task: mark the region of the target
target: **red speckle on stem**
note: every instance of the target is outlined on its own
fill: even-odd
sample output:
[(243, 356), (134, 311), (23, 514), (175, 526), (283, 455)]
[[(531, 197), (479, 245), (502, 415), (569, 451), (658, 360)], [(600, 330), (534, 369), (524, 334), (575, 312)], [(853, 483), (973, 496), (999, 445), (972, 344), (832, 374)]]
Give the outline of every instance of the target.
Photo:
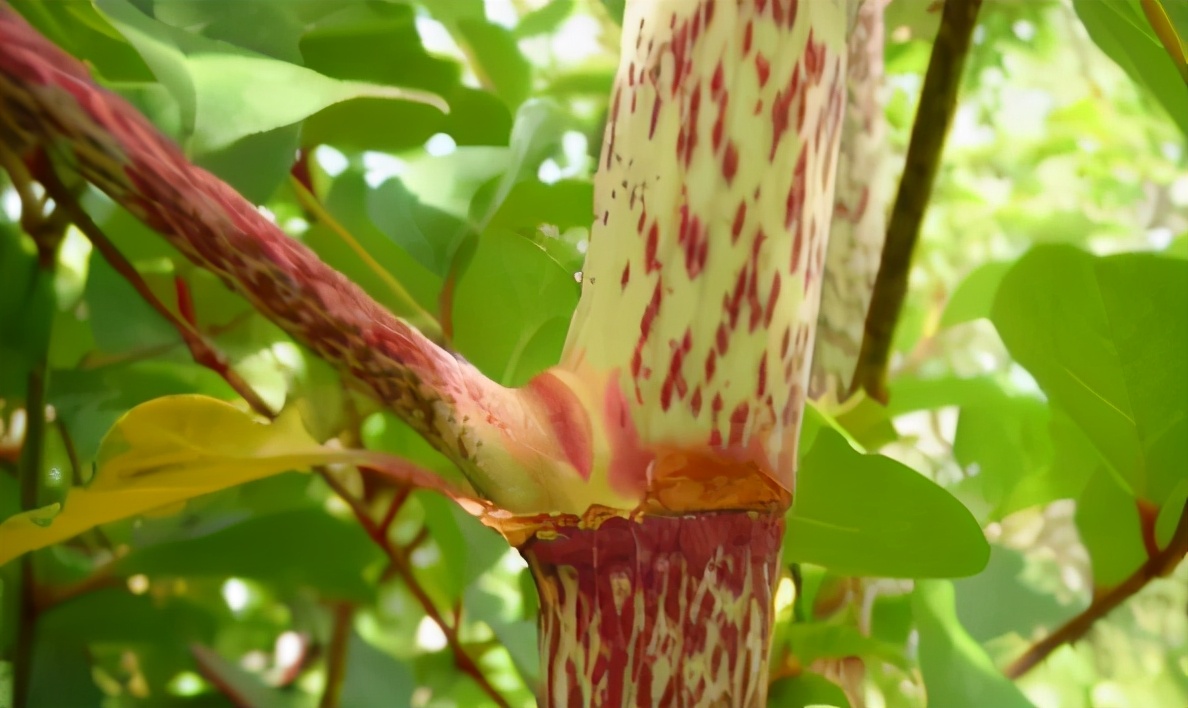
[(658, 223), (654, 221), (649, 230), (647, 240), (645, 247), (645, 271), (650, 274), (660, 269), (660, 263), (657, 258), (657, 254), (659, 233)]
[(715, 68), (711, 81), (711, 96), (716, 97), (722, 90), (724, 82), (724, 73), (722, 61), (720, 59)]
[(761, 355), (758, 371), (757, 392), (757, 396), (760, 397), (764, 396), (766, 392), (767, 366), (767, 358), (765, 353)]
[(728, 332), (725, 323), (719, 323), (718, 327), (716, 331), (715, 343), (719, 354), (724, 355), (728, 351), (729, 339)]
[(769, 327), (773, 318), (776, 306), (778, 302), (781, 286), (781, 276), (778, 271), (773, 274), (773, 278), (768, 301), (764, 316), (764, 323), (765, 327)]
[(728, 444), (732, 446), (741, 444), (746, 425), (749, 415), (749, 404), (745, 401), (739, 403), (732, 412), (730, 416), (730, 429), (729, 433)]
[(690, 402), (691, 410), (695, 418), (699, 415), (702, 403), (702, 395), (700, 385), (694, 389), (694, 391)]
[(738, 169), (738, 160), (739, 158), (738, 151), (733, 141), (729, 141), (727, 145), (723, 159), (722, 168), (723, 175), (728, 185), (732, 184), (734, 178)]
[(614, 153), (616, 118), (619, 112), (619, 108), (621, 99), (621, 86), (616, 86), (614, 91), (613, 106), (610, 113), (612, 119), (609, 131), (609, 138), (606, 153), (606, 161), (605, 168), (610, 169), (613, 159)]
[(732, 243), (736, 243), (741, 233), (745, 223), (746, 213), (746, 201), (740, 200), (733, 220), (731, 232), (732, 239)]
[(653, 107), (650, 123), (649, 134), (649, 140), (653, 138), (656, 130), (662, 100), (658, 93), (654, 96)]
[(753, 39), (753, 21), (748, 20), (744, 30), (743, 51), (744, 55), (749, 53), (751, 51)]
[(763, 54), (757, 52), (755, 56), (755, 64), (760, 87), (764, 87), (769, 79), (770, 75), (770, 63)]
[(621, 290), (625, 290), (630, 280), (630, 263), (627, 263), (624, 268), (622, 272), (621, 279)]
[(712, 348), (707, 355), (705, 366), (705, 374), (707, 383), (712, 381), (713, 379), (716, 368), (716, 360), (717, 354)]

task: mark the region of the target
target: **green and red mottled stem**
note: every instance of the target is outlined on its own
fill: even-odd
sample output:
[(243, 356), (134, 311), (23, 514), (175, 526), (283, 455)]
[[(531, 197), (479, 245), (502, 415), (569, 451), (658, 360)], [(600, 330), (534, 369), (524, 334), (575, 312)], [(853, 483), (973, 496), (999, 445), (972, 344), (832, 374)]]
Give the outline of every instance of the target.
[(809, 392), (811, 399), (844, 400), (850, 395), (862, 341), (866, 314), (869, 308), (886, 233), (886, 214), (891, 187), (887, 172), (889, 149), (882, 97), (884, 73), (884, 9), (889, 0), (863, 0), (848, 39), (847, 101), (838, 166), (834, 211), (826, 260)]
[[(593, 469), (623, 493), (655, 487), (663, 470), (696, 475), (687, 465), (670, 463), (673, 456), (716, 459), (715, 472), (761, 486), (770, 481), (790, 493), (793, 488), (796, 444), (807, 385), (830, 220), (845, 97), (845, 39), (851, 8), (848, 0), (643, 0), (626, 5), (620, 62), (595, 190), (595, 219), (584, 271), (582, 296), (569, 335), (561, 368), (576, 374), (588, 410), (597, 411)], [(677, 503), (682, 510), (709, 509), (716, 501), (698, 493)]]
[(774, 589), (780, 573), (779, 556), (784, 524), (781, 513), (726, 512), (680, 517), (647, 517), (640, 521), (613, 517), (594, 530), (560, 529), (555, 538), (536, 538), (521, 548), (535, 578), (541, 602), (540, 636), (542, 683), (537, 700), (543, 708), (570, 706), (724, 706), (756, 708), (766, 705)]

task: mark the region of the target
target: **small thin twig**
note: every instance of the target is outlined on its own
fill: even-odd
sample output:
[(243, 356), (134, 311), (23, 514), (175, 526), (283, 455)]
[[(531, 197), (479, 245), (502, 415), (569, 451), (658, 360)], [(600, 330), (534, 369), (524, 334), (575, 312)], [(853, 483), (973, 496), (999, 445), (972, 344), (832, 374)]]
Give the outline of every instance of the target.
[(946, 136), (955, 111), (958, 89), (982, 0), (946, 0), (938, 34), (933, 46), (911, 135), (905, 166), (888, 226), (887, 236), (865, 324), (865, 330), (852, 390), (864, 389), (871, 397), (885, 404), (887, 399), (886, 377), (893, 336), (907, 292), (912, 257), (926, 208), (929, 202)]
[(64, 185), (54, 170), (50, 169), (39, 176), (47, 192), (66, 213), (110, 265), (133, 286), (147, 304), (176, 329), (196, 362), (218, 373), (254, 411), (270, 417), (275, 415), (251, 385), (232, 368), (225, 355), (211, 344), (196, 328), (173, 311), (159, 299), (136, 269), (114, 245)]
[(311, 216), (335, 233), (364, 263), (385, 285), (392, 293), (416, 318), (415, 323), (418, 329), (430, 340), (440, 344), (442, 336), (440, 323), (420, 305), (396, 278), (378, 263), (375, 259), (349, 231), (336, 219), (329, 212), (297, 176), (290, 175), (290, 185), (301, 206)]
[(335, 493), (349, 505), (366, 532), (388, 557), (391, 569), (396, 573), (418, 602), (427, 616), (439, 626), (454, 657), (457, 667), (471, 678), (501, 708), (510, 708), (510, 704), (490, 682), (475, 661), (466, 651), (459, 637), (457, 627), (447, 622), (439, 609), (417, 579), (408, 558), (408, 549), (391, 543), (379, 525), (373, 520), (361, 501), (356, 498), (328, 471), (322, 469), (318, 472)]
[(339, 602), (334, 605), (332, 613), (332, 623), (330, 640), (326, 652), (326, 683), (319, 704), (319, 708), (338, 708), (342, 689), (346, 674), (349, 641), (354, 613), (354, 607), (349, 602)]
[(1012, 680), (1019, 678), (1041, 663), (1060, 646), (1073, 643), (1082, 638), (1098, 620), (1104, 617), (1155, 579), (1165, 576), (1175, 568), (1188, 552), (1188, 502), (1186, 502), (1172, 538), (1164, 549), (1150, 556), (1144, 564), (1120, 584), (1093, 600), (1090, 606), (1049, 635), (1031, 646), (1017, 659), (1004, 670), (1005, 675)]

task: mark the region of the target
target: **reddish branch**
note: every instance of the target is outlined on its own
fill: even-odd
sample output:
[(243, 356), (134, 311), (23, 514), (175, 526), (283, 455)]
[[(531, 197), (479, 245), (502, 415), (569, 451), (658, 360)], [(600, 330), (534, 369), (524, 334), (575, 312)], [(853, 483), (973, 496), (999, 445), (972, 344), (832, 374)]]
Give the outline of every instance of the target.
[[(389, 539), (387, 529), (400, 506), (394, 502), (381, 522), (374, 521), (364, 504), (347, 490), (333, 475), (327, 474), (323, 477), (334, 491), (351, 506), (354, 513), (369, 536), (385, 553), (389, 560), (389, 569), (399, 577), (419, 603), (426, 615), (437, 624), (443, 633), (459, 669), (470, 677), (500, 708), (509, 708), (508, 702), (490, 682), (462, 644), (458, 625), (448, 621), (416, 577), (409, 559), (412, 549), (420, 543), (417, 538), (405, 546), (399, 546)], [(398, 492), (397, 500), (403, 502), (408, 496)]]
[(1094, 624), (1141, 590), (1154, 579), (1168, 575), (1188, 553), (1188, 502), (1186, 502), (1173, 536), (1166, 547), (1153, 555), (1131, 575), (1121, 583), (1093, 600), (1090, 606), (1049, 635), (1031, 646), (1004, 671), (1008, 678), (1017, 679), (1045, 660), (1050, 654), (1063, 645), (1074, 643), (1083, 637)]
[(873, 398), (887, 402), (886, 377), (893, 336), (907, 292), (912, 257), (926, 208), (929, 202), (946, 136), (955, 111), (959, 85), (982, 0), (947, 0), (944, 5), (939, 31), (933, 47), (911, 135), (905, 166), (888, 226), (887, 236), (865, 326), (865, 332), (853, 384), (854, 390), (863, 389)]
[[(498, 436), (500, 414), (519, 413), (506, 407), (507, 394), (462, 360), (436, 346), (413, 327), (386, 311), (344, 276), (320, 261), (310, 249), (288, 236), (225, 183), (189, 162), (180, 150), (121, 98), (95, 85), (85, 67), (35, 31), (14, 11), (0, 0), (0, 138), (17, 150), (40, 144), (66, 156), (81, 175), (158, 232), (195, 263), (211, 271), (299, 341), (356, 378), (430, 442), (470, 473), (480, 468), (474, 458), (477, 441)], [(503, 402), (498, 415), (488, 409)]]

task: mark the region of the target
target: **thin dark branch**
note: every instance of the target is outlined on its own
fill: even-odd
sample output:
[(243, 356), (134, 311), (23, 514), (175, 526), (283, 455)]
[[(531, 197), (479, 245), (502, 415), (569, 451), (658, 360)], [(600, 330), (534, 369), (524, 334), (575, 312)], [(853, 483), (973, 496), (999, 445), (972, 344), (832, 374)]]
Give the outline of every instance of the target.
[(1017, 679), (1045, 660), (1051, 653), (1061, 646), (1073, 643), (1082, 638), (1098, 620), (1104, 617), (1155, 579), (1164, 576), (1173, 571), (1188, 551), (1188, 502), (1186, 502), (1173, 536), (1166, 547), (1153, 555), (1137, 570), (1120, 584), (1093, 600), (1090, 606), (1049, 635), (1031, 646), (1003, 672), (1008, 678)]
[(354, 613), (354, 607), (349, 602), (339, 602), (334, 604), (330, 640), (326, 650), (326, 683), (319, 704), (319, 708), (338, 708), (342, 689), (346, 674), (349, 641)]
[(462, 644), (458, 631), (458, 627), (448, 622), (416, 577), (408, 558), (409, 549), (392, 544), (383, 530), (372, 518), (362, 502), (347, 490), (334, 476), (324, 469), (318, 469), (319, 473), (335, 493), (350, 506), (354, 514), (370, 537), (387, 555), (391, 570), (399, 577), (420, 605), (427, 616), (439, 626), (454, 657), (457, 667), (471, 678), (501, 708), (510, 708), (510, 704), (492, 684)]
[[(47, 408), (48, 340), (37, 360), (27, 374), (25, 399), (26, 429), (18, 465), (19, 503), (23, 511), (35, 510), (42, 502), (45, 437), (47, 429)], [(31, 175), (17, 153), (0, 144), (0, 166), (6, 170), (21, 201), (21, 227), (37, 244), (39, 277), (51, 277), (56, 267), (56, 252), (65, 232), (66, 224), (56, 210), (46, 216), (44, 200), (33, 193)], [(35, 648), (37, 615), (36, 576), (32, 555), (25, 555), (21, 560), (18, 617), (13, 658), (13, 704), (22, 707), (28, 705), (33, 653)]]
[(864, 336), (852, 390), (863, 389), (873, 398), (885, 403), (887, 398), (886, 376), (893, 337), (907, 291), (912, 257), (926, 208), (929, 202), (946, 136), (956, 108), (958, 89), (982, 0), (947, 0), (944, 5), (939, 31), (933, 47), (913, 127), (904, 170), (888, 225), (888, 232), (865, 326)]

